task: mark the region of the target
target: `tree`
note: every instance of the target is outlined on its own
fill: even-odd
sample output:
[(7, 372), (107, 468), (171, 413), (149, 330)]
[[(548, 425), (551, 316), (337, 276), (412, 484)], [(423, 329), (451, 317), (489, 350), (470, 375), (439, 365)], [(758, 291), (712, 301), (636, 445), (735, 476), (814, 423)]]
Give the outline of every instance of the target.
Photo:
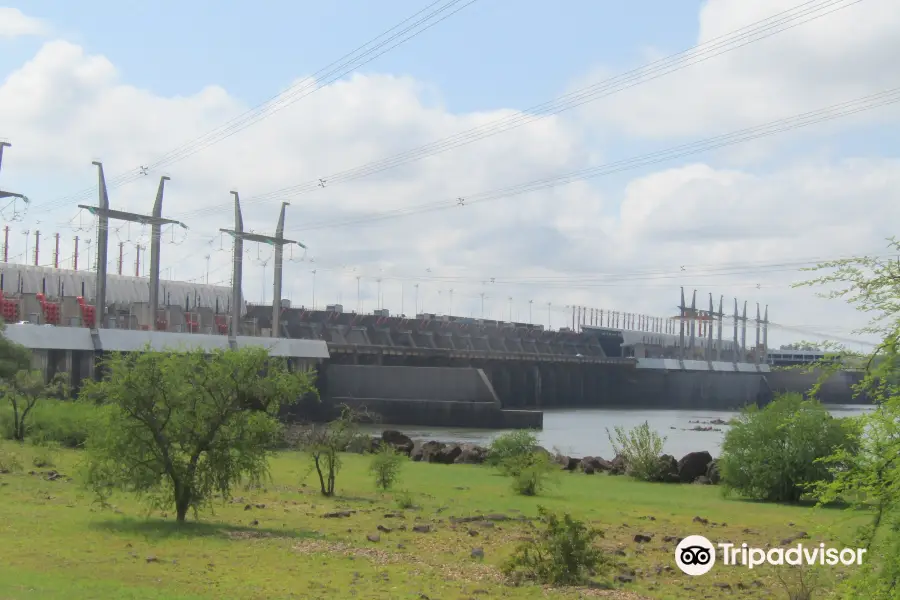
[(378, 490), (385, 492), (391, 489), (398, 479), (400, 471), (404, 463), (408, 460), (407, 456), (402, 454), (389, 444), (383, 443), (380, 448), (373, 456), (370, 465), (370, 471), (373, 475), (375, 480), (375, 485)]
[(7, 380), (0, 380), (0, 390), (11, 406), (13, 419), (12, 428), (12, 439), (21, 442), (25, 440), (28, 430), (28, 417), (40, 399), (48, 396), (67, 397), (69, 393), (68, 374), (64, 373), (57, 373), (51, 380), (49, 384), (45, 384), (43, 374), (39, 371), (31, 371), (23, 369)]
[(102, 424), (87, 442), (86, 484), (104, 504), (113, 490), (131, 491), (146, 498), (154, 508), (175, 507), (177, 522), (183, 522), (189, 509), (196, 511), (217, 493), (227, 500), (234, 485), (240, 482), (258, 483), (268, 472), (268, 455), (281, 440), (282, 428), (277, 418), (281, 405), (295, 402), (302, 395), (315, 392), (311, 373), (291, 371), (285, 360), (268, 356), (264, 348), (245, 348), (238, 350), (203, 351), (114, 354), (104, 361), (104, 379), (86, 384), (82, 396), (110, 405)]
[(326, 424), (317, 424), (311, 425), (304, 430), (299, 437), (297, 443), (300, 450), (306, 452), (311, 458), (313, 467), (316, 471), (319, 479), (322, 496), (333, 496), (335, 491), (336, 477), (340, 470), (342, 463), (340, 454), (359, 444), (362, 435), (359, 428), (360, 415), (345, 407), (338, 419)]
[(809, 486), (831, 478), (831, 472), (819, 461), (842, 448), (852, 455), (858, 447), (860, 433), (856, 422), (851, 419), (836, 419), (816, 400), (804, 400), (801, 394), (783, 394), (761, 410), (752, 405), (744, 410), (733, 422), (722, 443), (722, 453), (718, 463), (725, 490), (736, 492), (748, 498), (776, 502), (797, 502), (810, 491)]
[[(882, 341), (868, 354), (853, 353), (863, 360), (865, 375), (856, 390), (877, 404), (874, 411), (857, 419), (865, 430), (858, 453), (839, 450), (823, 461), (832, 471), (833, 479), (818, 485), (814, 490), (821, 504), (844, 501), (854, 513), (861, 508), (871, 511), (872, 521), (860, 531), (858, 543), (869, 549), (867, 560), (846, 583), (842, 598), (895, 599), (900, 588), (900, 260), (888, 260), (877, 257), (859, 257), (822, 263), (808, 270), (820, 275), (796, 285), (832, 288), (819, 294), (827, 298), (842, 299), (870, 317), (868, 324), (857, 332), (876, 336)], [(894, 254), (900, 251), (900, 240), (890, 239), (890, 248)]]
[(5, 329), (5, 325), (0, 319), (0, 381), (10, 382), (19, 371), (29, 369), (31, 362), (31, 356), (29, 350), (23, 346), (10, 340), (2, 334)]

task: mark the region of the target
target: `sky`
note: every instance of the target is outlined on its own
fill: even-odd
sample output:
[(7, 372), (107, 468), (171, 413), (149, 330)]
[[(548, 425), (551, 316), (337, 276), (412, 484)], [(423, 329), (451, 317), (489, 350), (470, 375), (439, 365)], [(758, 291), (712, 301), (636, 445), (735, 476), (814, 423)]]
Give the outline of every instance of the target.
[[(537, 322), (554, 328), (571, 324), (572, 306), (673, 316), (682, 287), (705, 308), (710, 298), (769, 308), (771, 345), (801, 340), (867, 341), (853, 332), (866, 321), (849, 306), (790, 285), (811, 275), (798, 269), (825, 259), (884, 254), (900, 220), (900, 159), (897, 155), (900, 102), (806, 125), (784, 120), (772, 135), (718, 138), (728, 143), (693, 144), (900, 87), (894, 59), (900, 54), (900, 15), (895, 0), (742, 0), (601, 2), (572, 0), (563, 8), (535, 0), (438, 0), (396, 0), (386, 5), (354, 0), (328, 3), (261, 1), (224, 7), (211, 1), (149, 3), (32, 1), (0, 8), (0, 137), (13, 145), (4, 152), (0, 188), (24, 193), (32, 204), (1, 207), (0, 220), (10, 227), (10, 260), (33, 263), (33, 231), (61, 235), (60, 266), (71, 268), (75, 235), (82, 239), (81, 269), (97, 224), (78, 204), (96, 204), (96, 171), (90, 161), (103, 160), (113, 208), (149, 213), (160, 175), (168, 175), (163, 214), (190, 227), (166, 229), (162, 251), (162, 277), (230, 285), (231, 243), (217, 231), (234, 226), (230, 190), (240, 192), (246, 229), (272, 234), (281, 202), (288, 201), (285, 236), (307, 245), (286, 250), (284, 296), (297, 305), (342, 303), (347, 310), (442, 313)], [(272, 302), (272, 249), (246, 244), (243, 293), (250, 302)], [(427, 19), (398, 39), (410, 39), (365, 63), (358, 53), (336, 71), (333, 63), (415, 14)], [(109, 271), (118, 270), (118, 244), (123, 241), (124, 273), (133, 273), (137, 246), (148, 246), (149, 230), (133, 224), (112, 230)], [(38, 263), (53, 264), (52, 249), (45, 240)], [(275, 109), (247, 113), (275, 97)]]

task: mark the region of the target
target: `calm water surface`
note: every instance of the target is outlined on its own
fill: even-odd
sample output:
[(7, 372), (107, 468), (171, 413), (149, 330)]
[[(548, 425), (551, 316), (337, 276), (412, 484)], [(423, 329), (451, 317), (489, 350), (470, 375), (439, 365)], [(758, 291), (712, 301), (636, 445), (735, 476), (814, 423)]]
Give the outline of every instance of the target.
[[(540, 443), (548, 449), (556, 448), (564, 454), (579, 457), (592, 455), (610, 459), (614, 455), (606, 430), (619, 426), (630, 429), (647, 421), (650, 427), (666, 437), (664, 452), (679, 458), (689, 452), (707, 450), (715, 457), (718, 453), (727, 425), (710, 425), (709, 421), (717, 419), (727, 422), (738, 413), (731, 411), (680, 410), (642, 410), (605, 408), (601, 409), (584, 409), (544, 410), (544, 429), (539, 434)], [(502, 432), (498, 430), (389, 426), (383, 425), (370, 431), (398, 429), (415, 439), (428, 439), (449, 442), (466, 442), (485, 445)], [(853, 416), (871, 410), (871, 406), (851, 405), (830, 405), (829, 410), (836, 416)], [(689, 431), (696, 426), (712, 427), (721, 431)]]

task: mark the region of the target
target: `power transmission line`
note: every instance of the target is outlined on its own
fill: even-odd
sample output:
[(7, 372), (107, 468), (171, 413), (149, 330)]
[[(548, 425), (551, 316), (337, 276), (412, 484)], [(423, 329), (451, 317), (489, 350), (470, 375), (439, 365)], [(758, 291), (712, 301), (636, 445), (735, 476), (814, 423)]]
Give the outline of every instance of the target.
[[(517, 113), (392, 156), (339, 172), (244, 200), (244, 204), (266, 203), (363, 178), (482, 140), (572, 109), (659, 78), (823, 17), (858, 3), (863, 0), (811, 0), (762, 20), (665, 58), (654, 61), (638, 68), (574, 91), (553, 100), (536, 105)], [(219, 207), (209, 207), (180, 214), (183, 218), (219, 212)]]
[[(204, 150), (265, 119), (372, 61), (395, 48), (410, 40), (476, 2), (478, 0), (438, 0), (366, 43), (316, 72), (312, 76), (301, 81), (219, 127), (169, 152), (149, 165), (136, 168), (109, 179), (107, 183), (109, 189), (114, 189), (135, 181), (151, 172), (171, 165)], [(43, 211), (88, 198), (95, 193), (97, 187), (91, 187), (73, 195), (55, 200), (39, 207)], [(397, 32), (393, 32), (411, 21), (415, 21)]]
[(470, 206), (475, 203), (508, 198), (602, 176), (623, 172), (754, 140), (871, 110), (900, 102), (900, 87), (765, 124), (639, 156), (570, 172), (559, 176), (544, 178), (493, 190), (386, 211), (372, 215), (314, 223), (304, 227), (290, 230), (296, 232), (363, 224), (436, 211)]

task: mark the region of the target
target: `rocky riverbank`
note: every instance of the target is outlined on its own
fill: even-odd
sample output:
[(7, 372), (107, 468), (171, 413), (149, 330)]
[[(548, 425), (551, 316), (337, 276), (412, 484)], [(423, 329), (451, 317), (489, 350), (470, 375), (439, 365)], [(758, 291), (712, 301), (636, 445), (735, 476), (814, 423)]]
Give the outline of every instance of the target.
[[(377, 451), (383, 444), (387, 444), (414, 461), (442, 464), (482, 464), (488, 459), (489, 449), (476, 444), (415, 440), (397, 430), (385, 430), (382, 435), (373, 437), (367, 447), (355, 449), (370, 452)], [(690, 452), (679, 459), (669, 455), (660, 455), (656, 481), (674, 483), (717, 484), (720, 480), (717, 462), (708, 451)], [(610, 475), (625, 475), (628, 469), (625, 458), (617, 455), (611, 460), (593, 456), (572, 457), (542, 449), (565, 471), (587, 475), (605, 474)]]

